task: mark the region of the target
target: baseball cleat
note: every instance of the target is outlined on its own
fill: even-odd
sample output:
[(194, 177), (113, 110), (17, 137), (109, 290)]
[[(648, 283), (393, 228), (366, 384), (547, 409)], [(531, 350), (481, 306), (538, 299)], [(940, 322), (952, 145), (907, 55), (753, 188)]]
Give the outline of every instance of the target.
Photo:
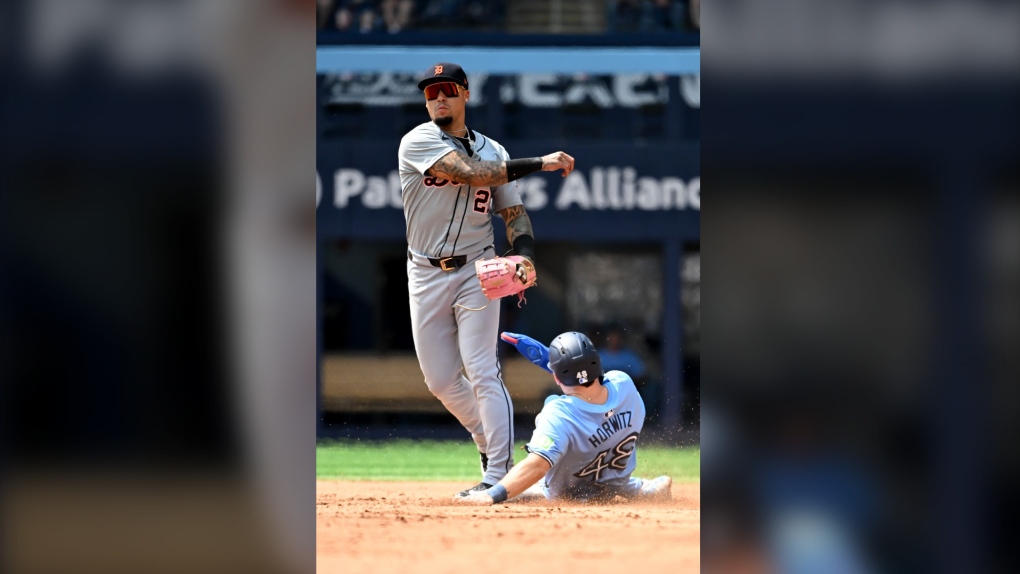
[(458, 493), (457, 496), (464, 497), (469, 496), (470, 493), (476, 491), (483, 491), (487, 490), (494, 485), (482, 482), (475, 486), (469, 489), (467, 489)]
[(671, 490), (672, 479), (668, 476), (661, 476), (654, 479), (644, 481), (640, 490), (640, 496), (645, 499), (652, 500), (660, 500), (664, 501), (672, 499)]

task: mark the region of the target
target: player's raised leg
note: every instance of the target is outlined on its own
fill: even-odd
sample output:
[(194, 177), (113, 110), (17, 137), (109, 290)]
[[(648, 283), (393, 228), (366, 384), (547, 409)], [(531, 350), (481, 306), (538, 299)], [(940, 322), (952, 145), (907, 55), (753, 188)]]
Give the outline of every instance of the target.
[(456, 331), (457, 327), (452, 305), (454, 290), (448, 287), (451, 279), (448, 273), (434, 268), (426, 268), (409, 261), (408, 266), (410, 312), (413, 338), (420, 367), (429, 390), (441, 401), (446, 408), (469, 432), (481, 452), (485, 452), (487, 448), (481, 419), (473, 390), (461, 373), (462, 366)]

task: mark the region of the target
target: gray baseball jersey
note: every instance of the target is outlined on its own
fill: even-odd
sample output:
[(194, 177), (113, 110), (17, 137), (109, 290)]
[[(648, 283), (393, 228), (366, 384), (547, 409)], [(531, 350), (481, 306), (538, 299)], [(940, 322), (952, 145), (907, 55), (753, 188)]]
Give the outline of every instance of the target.
[[(398, 157), (409, 249), (407, 267), (411, 322), (417, 357), (428, 388), (470, 433), (480, 452), (487, 454), (488, 464), (483, 472), (482, 483), (496, 484), (513, 467), (513, 409), (509, 394), (502, 380), (497, 354), (499, 315), (499, 302), (486, 300), (474, 271), (474, 260), (494, 257), (491, 213), (522, 202), (515, 182), (493, 189), (485, 186), (477, 187), (427, 176), (425, 172), (441, 158), (455, 149), (469, 153), (463, 143), (445, 133), (432, 122), (417, 126), (401, 140)], [(470, 155), (474, 161), (510, 159), (506, 151), (495, 141), (473, 131)], [(465, 256), (467, 262), (459, 268), (444, 270), (429, 260), (450, 256)]]
[[(488, 186), (476, 187), (429, 176), (424, 173), (444, 156), (454, 150), (468, 151), (458, 139), (448, 135), (431, 121), (418, 126), (402, 138), (399, 150), (399, 171), (407, 230), (408, 245), (415, 252), (434, 258), (473, 253), (493, 244), (491, 213), (522, 203), (517, 183), (511, 182), (492, 189)], [(509, 160), (509, 156), (499, 142), (473, 131), (474, 139), (471, 159), (477, 161)]]

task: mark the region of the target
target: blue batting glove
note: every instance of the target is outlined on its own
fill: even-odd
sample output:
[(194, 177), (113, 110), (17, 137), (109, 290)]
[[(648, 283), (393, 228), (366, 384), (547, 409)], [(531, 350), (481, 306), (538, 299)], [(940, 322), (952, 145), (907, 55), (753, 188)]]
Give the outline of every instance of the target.
[(549, 361), (549, 352), (547, 347), (533, 338), (524, 335), (507, 332), (504, 332), (500, 335), (502, 340), (515, 346), (518, 351), (526, 358), (533, 363), (550, 373), (552, 372), (548, 365)]

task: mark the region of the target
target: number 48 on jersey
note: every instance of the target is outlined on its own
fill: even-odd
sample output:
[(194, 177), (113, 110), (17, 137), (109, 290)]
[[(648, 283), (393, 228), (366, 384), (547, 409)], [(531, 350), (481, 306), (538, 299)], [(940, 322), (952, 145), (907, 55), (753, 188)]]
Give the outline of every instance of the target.
[[(593, 476), (592, 480), (597, 482), (601, 479), (602, 471), (608, 468), (620, 470), (626, 470), (627, 460), (633, 453), (634, 445), (639, 435), (636, 431), (624, 438), (616, 447), (599, 452), (595, 459), (590, 462), (579, 472), (574, 475), (579, 478), (589, 476)], [(606, 459), (612, 451), (614, 455), (607, 464)]]

